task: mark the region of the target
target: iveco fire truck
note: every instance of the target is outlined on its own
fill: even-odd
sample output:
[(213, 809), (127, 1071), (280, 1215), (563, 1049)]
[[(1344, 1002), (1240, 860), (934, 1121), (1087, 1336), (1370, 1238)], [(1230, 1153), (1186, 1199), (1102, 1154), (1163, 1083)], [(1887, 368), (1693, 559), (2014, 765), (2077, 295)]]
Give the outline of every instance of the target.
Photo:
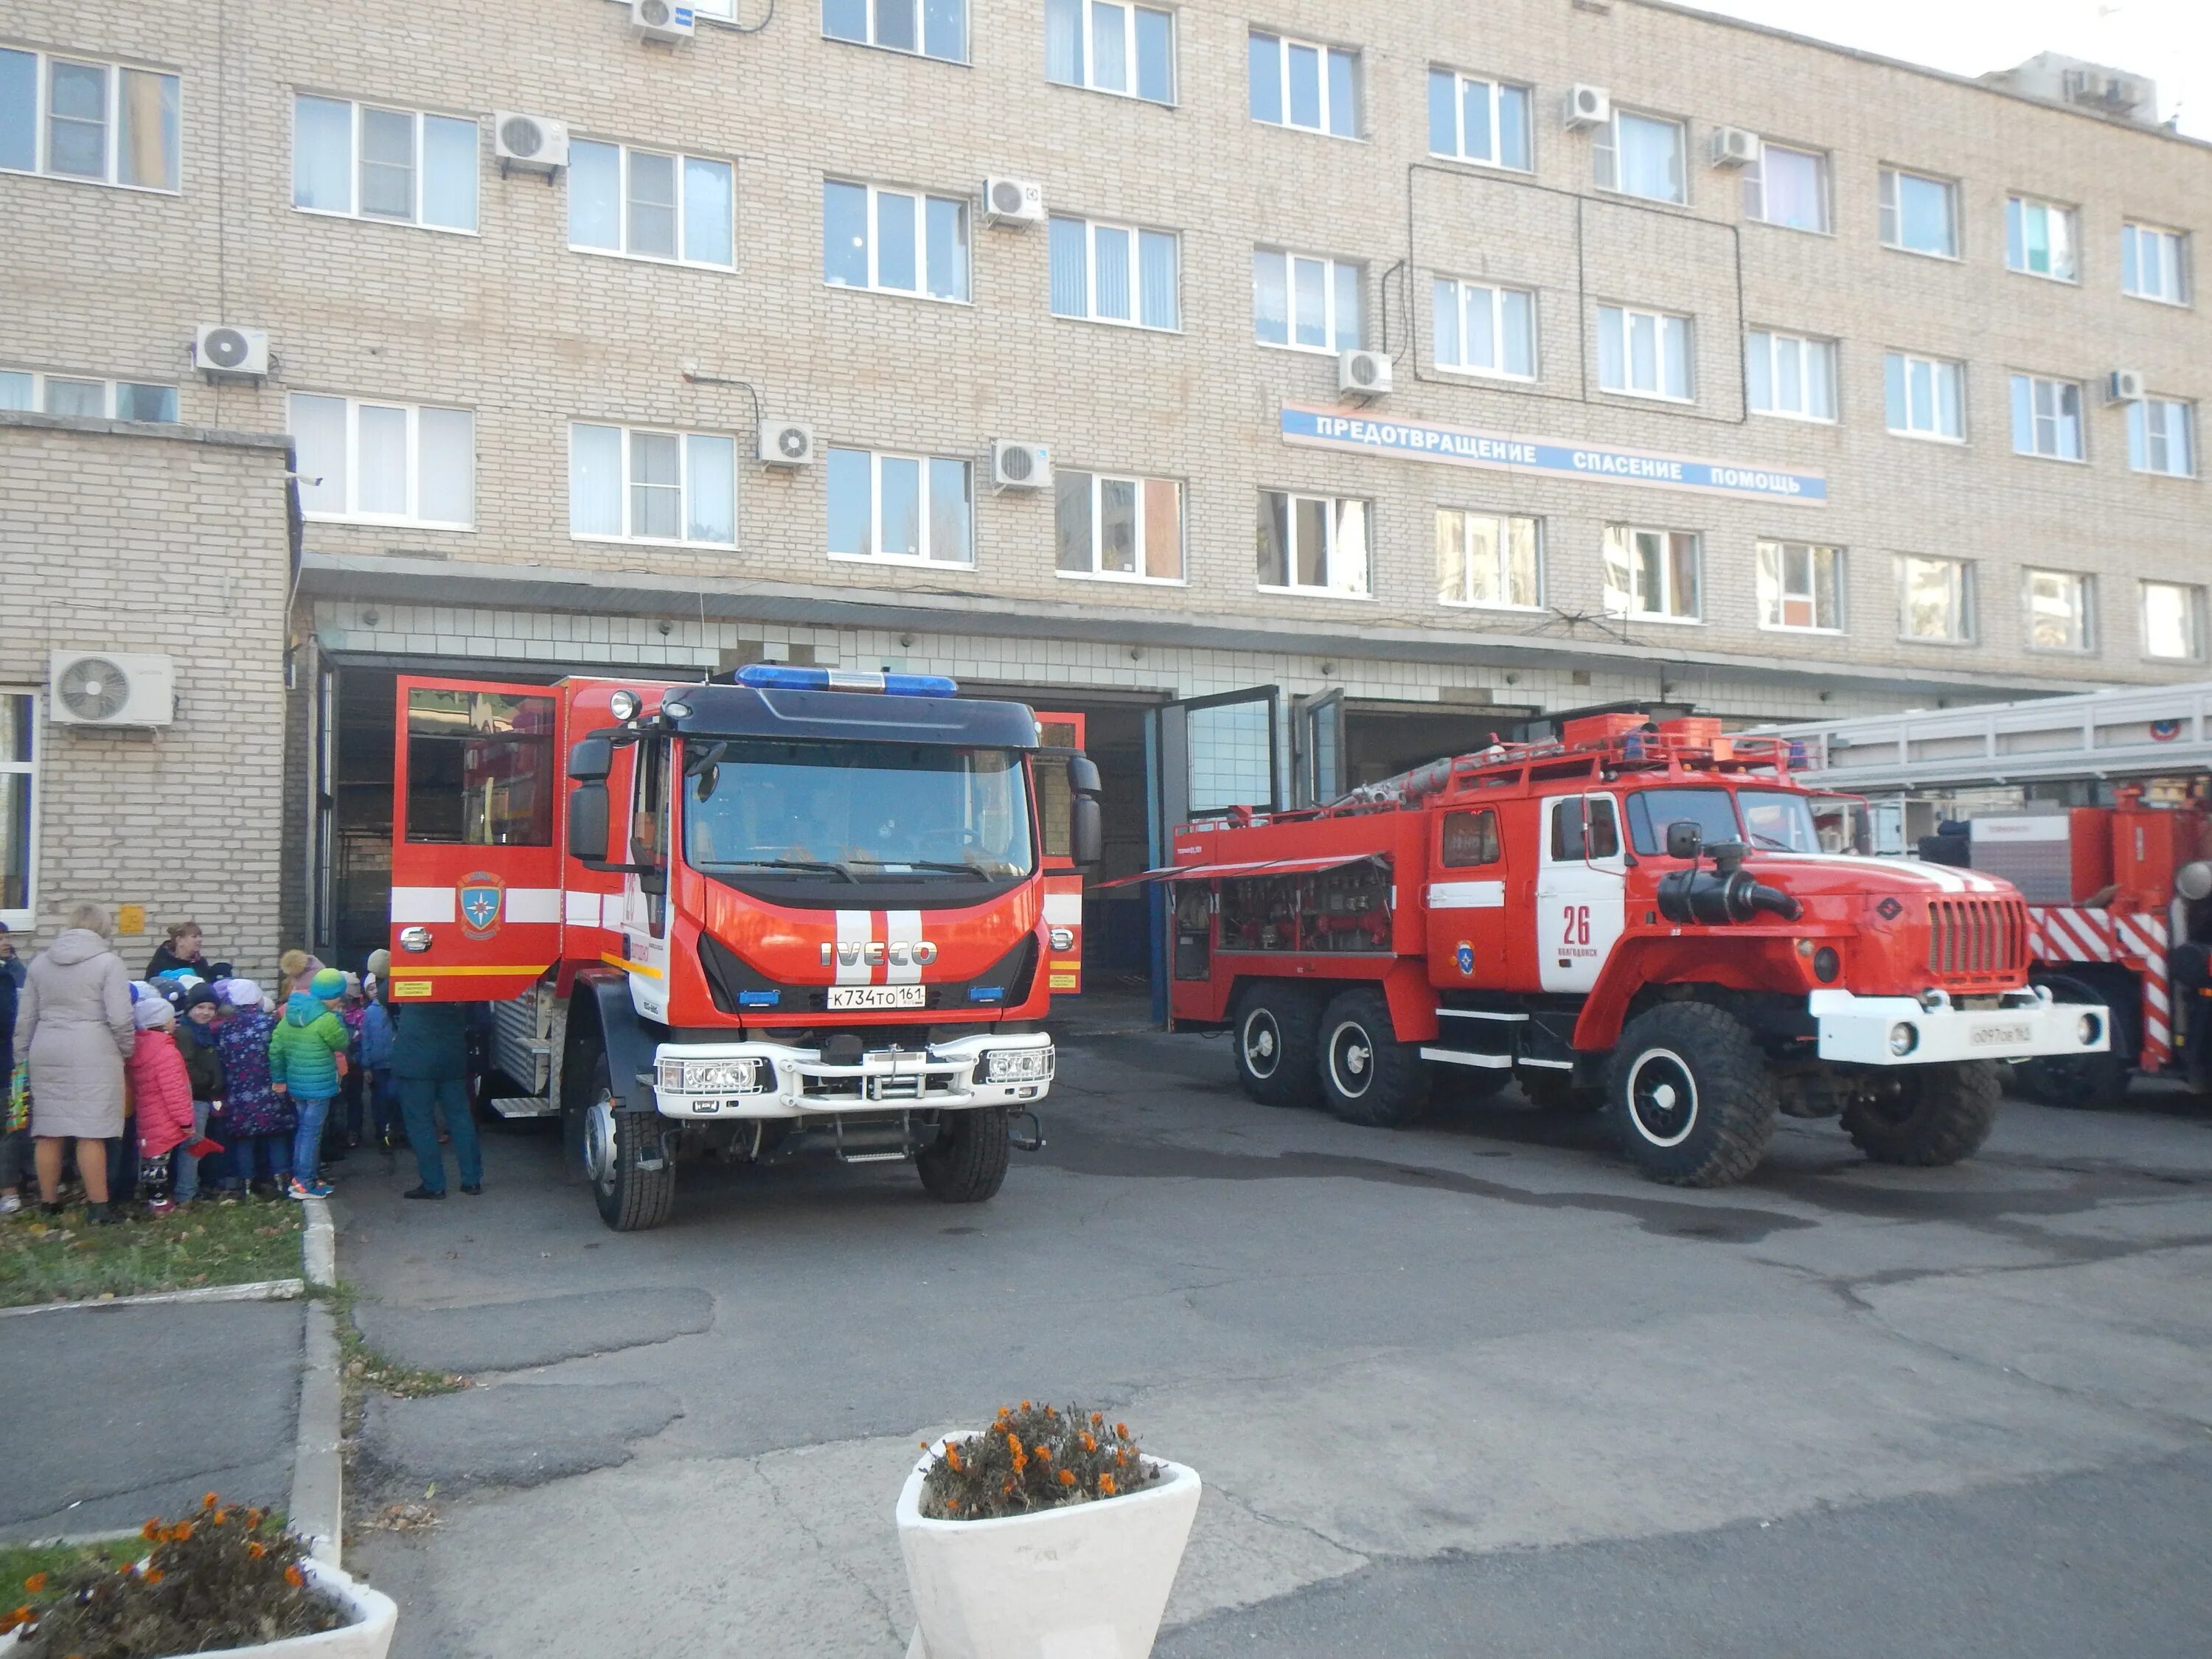
[(696, 1157), (761, 1162), (817, 1148), (851, 1162), (912, 1158), (927, 1193), (950, 1203), (988, 1200), (1004, 1179), (1013, 1117), (1042, 1145), (1035, 1112), (1054, 1079), (1054, 1050), (1044, 1023), (1053, 991), (1078, 988), (1081, 867), (1098, 856), (1098, 773), (1072, 745), (1045, 745), (1071, 721), (1012, 702), (965, 699), (940, 678), (755, 665), (729, 682), (683, 684), (576, 677), (548, 687), (404, 676), (398, 682), (389, 994), (396, 1011), (427, 1001), (480, 1002), (494, 1009), (493, 1060), (520, 1096), (499, 1102), (502, 1112), (558, 1114), (607, 1224), (619, 1231), (653, 1227), (671, 1215), (677, 1163)]
[(1762, 1159), (1778, 1115), (1835, 1117), (1869, 1158), (1914, 1166), (1948, 1164), (1973, 1152), (1991, 1128), (2002, 1082), (1996, 1061), (2102, 1051), (2107, 1033), (2098, 1012), (2060, 1005), (2028, 982), (2027, 909), (2008, 883), (1976, 873), (1820, 853), (1808, 792), (1791, 778), (1786, 744), (1729, 738), (1711, 719), (1650, 721), (1632, 713), (1565, 720), (1556, 742), (1498, 744), (1364, 788), (1328, 807), (1270, 813), (1243, 809), (1175, 830), (1171, 864), (1139, 877), (1170, 884), (1172, 1015), (1178, 1028), (1227, 1029), (1240, 1081), (1252, 1098), (1279, 1106), (1323, 1102), (1347, 1121), (1385, 1127), (1409, 1121), (1445, 1077), (1479, 1097), (1516, 1077), (1540, 1103), (1607, 1107), (1630, 1158), (1652, 1179), (1682, 1185), (1721, 1185), (1745, 1177)]

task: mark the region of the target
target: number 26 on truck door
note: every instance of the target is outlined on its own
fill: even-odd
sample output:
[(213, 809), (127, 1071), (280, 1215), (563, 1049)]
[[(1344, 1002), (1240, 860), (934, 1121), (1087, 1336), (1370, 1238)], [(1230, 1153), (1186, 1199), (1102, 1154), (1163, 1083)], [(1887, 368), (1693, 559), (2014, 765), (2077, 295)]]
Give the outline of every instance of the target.
[(1564, 924), (1563, 942), (1571, 945), (1589, 945), (1592, 935), (1592, 907), (1587, 904), (1569, 903), (1564, 907)]

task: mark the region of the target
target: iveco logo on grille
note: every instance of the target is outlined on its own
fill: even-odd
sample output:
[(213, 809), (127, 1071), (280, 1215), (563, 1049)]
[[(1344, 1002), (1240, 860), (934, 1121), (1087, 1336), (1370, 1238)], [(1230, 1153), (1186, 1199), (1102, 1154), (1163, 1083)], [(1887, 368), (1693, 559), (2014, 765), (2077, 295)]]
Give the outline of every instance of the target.
[(926, 966), (935, 962), (939, 950), (934, 942), (924, 940), (913, 942), (823, 943), (820, 947), (821, 965), (849, 967), (860, 966)]

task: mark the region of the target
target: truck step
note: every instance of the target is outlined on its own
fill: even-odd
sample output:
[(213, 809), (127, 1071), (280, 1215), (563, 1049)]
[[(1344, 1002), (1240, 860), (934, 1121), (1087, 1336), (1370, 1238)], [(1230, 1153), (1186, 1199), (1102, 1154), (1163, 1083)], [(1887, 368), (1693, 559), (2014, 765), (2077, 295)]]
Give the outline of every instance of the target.
[(1486, 1053), (1432, 1046), (1423, 1046), (1418, 1050), (1421, 1058), (1431, 1061), (1487, 1069), (1510, 1069), (1515, 1063), (1514, 1056), (1509, 1054)]
[(489, 1102), (492, 1110), (502, 1118), (514, 1119), (546, 1118), (557, 1115), (558, 1109), (549, 1097), (539, 1096), (495, 1097)]

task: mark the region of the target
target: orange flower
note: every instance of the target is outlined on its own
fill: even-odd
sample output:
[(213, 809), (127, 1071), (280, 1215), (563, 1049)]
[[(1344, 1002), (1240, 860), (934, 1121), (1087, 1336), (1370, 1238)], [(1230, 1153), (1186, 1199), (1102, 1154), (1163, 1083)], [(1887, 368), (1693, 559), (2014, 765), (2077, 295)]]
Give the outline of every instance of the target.
[(957, 1511), (960, 1507), (959, 1500), (953, 1498), (949, 1498), (945, 1501), (948, 1510)]
[(209, 1492), (203, 1498), (203, 1510), (214, 1510), (218, 1507), (219, 1501), (218, 1495), (213, 1492)]
[(945, 1448), (945, 1461), (955, 1474), (964, 1473), (957, 1447), (948, 1443)]
[(150, 1586), (159, 1584), (164, 1577), (162, 1571), (157, 1568), (149, 1568), (144, 1574), (144, 1582)]
[(1126, 1466), (1127, 1461), (1127, 1453), (1118, 1449), (1115, 1453), (1115, 1460), (1117, 1466)]
[(1031, 1401), (1025, 1399), (1020, 1402), (1020, 1409), (1025, 1412), (1031, 1409)]
[(1048, 1462), (1051, 1461), (1052, 1454), (1049, 1445), (1041, 1443), (1034, 1448), (1035, 1455), (1040, 1461)]
[(32, 1594), (37, 1594), (46, 1589), (49, 1579), (46, 1571), (38, 1571), (26, 1578), (23, 1587), (26, 1591)]
[(258, 1540), (248, 1542), (247, 1552), (250, 1559), (258, 1560), (263, 1559), (266, 1553), (265, 1547)]
[(187, 1541), (192, 1535), (194, 1528), (191, 1521), (179, 1522), (172, 1530), (170, 1535), (173, 1541)]
[(1094, 1411), (1091, 1415), (1090, 1422), (1094, 1429), (1103, 1425), (1103, 1413)]
[(1058, 1479), (1060, 1485), (1064, 1486), (1073, 1486), (1078, 1480), (1073, 1471), (1063, 1468), (1059, 1473)]
[(163, 1529), (158, 1518), (149, 1519), (141, 1529), (141, 1537), (150, 1542), (159, 1542)]
[(1115, 1477), (1110, 1474), (1104, 1474), (1100, 1476), (1099, 1489), (1101, 1495), (1109, 1498), (1115, 1496), (1116, 1492)]
[(23, 1605), (0, 1617), (0, 1634), (4, 1634), (33, 1620), (33, 1611), (28, 1605)]
[(1095, 1453), (1097, 1449), (1097, 1443), (1093, 1436), (1086, 1431), (1081, 1435), (1080, 1439), (1085, 1451), (1088, 1454)]
[(284, 1572), (284, 1577), (287, 1583), (293, 1587), (299, 1588), (304, 1584), (304, 1577), (297, 1565), (287, 1565)]
[(1117, 1422), (1115, 1426), (1117, 1437), (1126, 1440), (1130, 1437), (1128, 1430), (1125, 1423)]

